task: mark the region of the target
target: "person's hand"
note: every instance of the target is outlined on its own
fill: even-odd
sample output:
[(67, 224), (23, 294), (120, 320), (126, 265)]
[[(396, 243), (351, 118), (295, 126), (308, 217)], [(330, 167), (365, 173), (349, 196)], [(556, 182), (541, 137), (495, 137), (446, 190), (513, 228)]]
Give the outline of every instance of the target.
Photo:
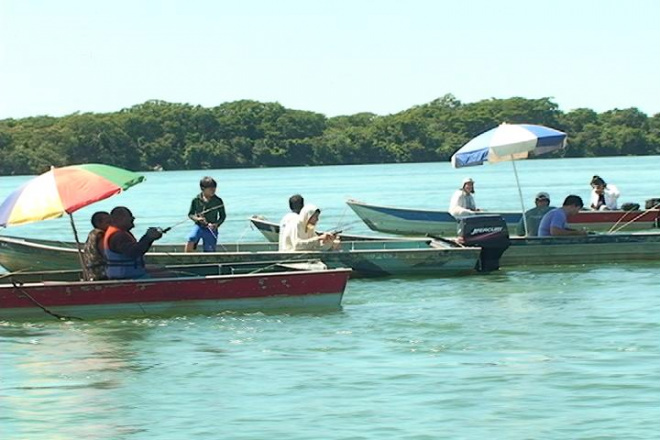
[(207, 226), (210, 230), (214, 231), (217, 230), (218, 226), (217, 224), (212, 223), (208, 223)]
[(335, 237), (334, 235), (326, 232), (319, 236), (319, 241), (325, 244), (334, 241)]
[(161, 232), (160, 228), (151, 227), (147, 229), (146, 236), (151, 239), (154, 240), (160, 239), (163, 235), (162, 230)]

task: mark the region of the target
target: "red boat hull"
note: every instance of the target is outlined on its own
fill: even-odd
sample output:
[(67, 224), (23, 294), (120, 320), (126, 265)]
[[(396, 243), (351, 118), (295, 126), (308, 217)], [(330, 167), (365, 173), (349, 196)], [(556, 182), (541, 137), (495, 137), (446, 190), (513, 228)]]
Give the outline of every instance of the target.
[(6, 284), (0, 285), (0, 319), (28, 319), (49, 317), (41, 307), (54, 313), (83, 319), (128, 316), (161, 315), (196, 313), (216, 313), (229, 310), (262, 310), (282, 308), (339, 308), (351, 270), (339, 269), (335, 270), (202, 277), (88, 282), (50, 282), (19, 285)]
[(571, 226), (576, 228), (583, 227), (590, 230), (605, 230), (622, 228), (622, 231), (627, 232), (631, 230), (646, 229), (650, 229), (656, 227), (660, 215), (660, 211), (656, 210), (651, 210), (647, 211), (582, 211), (575, 215), (568, 218), (568, 221)]

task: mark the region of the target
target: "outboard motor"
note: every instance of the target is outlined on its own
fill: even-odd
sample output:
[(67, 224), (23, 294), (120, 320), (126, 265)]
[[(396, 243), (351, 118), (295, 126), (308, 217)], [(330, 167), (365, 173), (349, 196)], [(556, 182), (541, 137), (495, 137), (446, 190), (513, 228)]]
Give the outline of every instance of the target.
[(510, 245), (510, 240), (507, 225), (503, 218), (498, 215), (476, 215), (472, 216), (467, 216), (459, 219), (458, 232), (458, 240), (465, 246), (481, 247), (482, 249), (477, 269), (482, 272), (487, 272), (499, 269), (499, 262), (501, 257), (504, 252)]

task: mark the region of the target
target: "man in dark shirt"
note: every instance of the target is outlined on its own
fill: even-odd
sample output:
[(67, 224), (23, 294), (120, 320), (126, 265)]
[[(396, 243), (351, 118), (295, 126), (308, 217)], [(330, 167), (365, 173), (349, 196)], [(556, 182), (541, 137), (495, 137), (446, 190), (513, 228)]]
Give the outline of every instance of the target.
[(225, 220), (226, 216), (223, 200), (216, 195), (217, 183), (213, 178), (207, 176), (201, 179), (200, 184), (201, 192), (192, 200), (188, 215), (190, 219), (195, 222), (195, 226), (189, 235), (185, 248), (185, 252), (191, 252), (195, 250), (200, 239), (203, 241), (203, 246), (204, 252), (216, 252), (218, 228)]

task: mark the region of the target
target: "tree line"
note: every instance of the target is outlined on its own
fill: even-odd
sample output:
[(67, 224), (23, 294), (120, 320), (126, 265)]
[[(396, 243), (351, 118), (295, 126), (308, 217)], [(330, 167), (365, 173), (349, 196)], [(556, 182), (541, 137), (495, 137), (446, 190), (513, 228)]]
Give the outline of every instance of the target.
[(464, 104), (450, 94), (430, 102), (394, 114), (382, 116), (370, 113), (328, 117), (316, 112), (288, 109), (280, 104), (246, 100), (224, 103), (212, 108), (160, 101), (150, 101), (112, 113), (77, 113), (62, 117), (43, 116), (0, 120), (0, 175), (39, 174), (54, 166), (95, 162), (136, 170), (164, 169), (168, 170), (411, 162), (447, 161), (454, 152), (473, 137), (503, 122), (541, 124), (567, 132), (569, 141), (566, 149), (547, 156), (583, 157), (660, 154), (660, 112), (650, 117), (636, 108), (616, 109), (600, 113), (584, 108), (562, 112), (550, 98), (532, 99), (519, 98), (493, 99)]

